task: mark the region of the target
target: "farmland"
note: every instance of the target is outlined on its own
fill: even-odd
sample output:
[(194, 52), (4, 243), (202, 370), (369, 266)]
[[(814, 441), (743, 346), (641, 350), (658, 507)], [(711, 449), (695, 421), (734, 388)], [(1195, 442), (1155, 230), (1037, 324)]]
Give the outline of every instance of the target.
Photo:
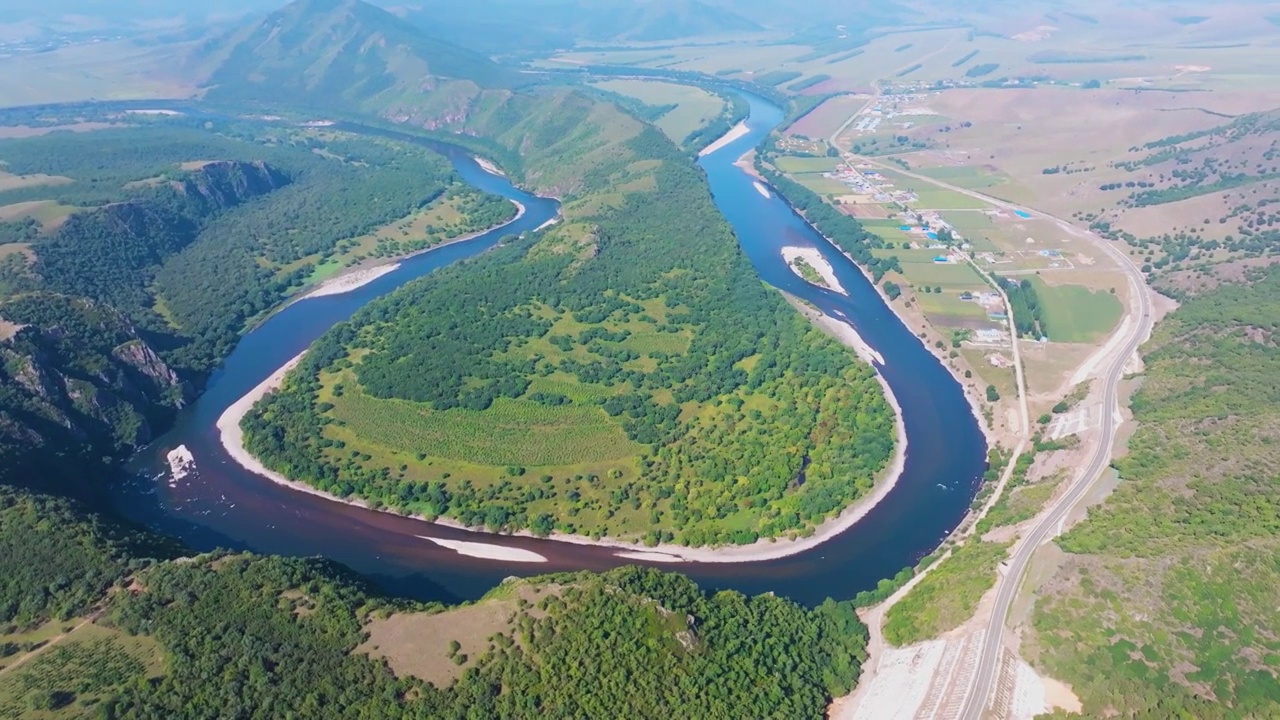
[(1105, 291), (1094, 291), (1079, 285), (1052, 285), (1037, 277), (1032, 280), (1045, 307), (1046, 321), (1053, 340), (1071, 343), (1090, 343), (1100, 341), (1118, 325), (1123, 312), (1123, 305), (1116, 296)]
[(153, 639), (127, 636), (121, 632), (90, 624), (74, 632), (59, 644), (41, 653), (33, 659), (0, 677), (0, 717), (33, 717), (33, 711), (40, 711), (40, 717), (57, 718), (82, 717), (83, 708), (90, 707), (142, 678), (158, 676), (163, 668), (160, 648)]
[(667, 82), (627, 79), (619, 79), (594, 83), (595, 87), (635, 98), (648, 105), (661, 107), (671, 105), (676, 106), (655, 120), (654, 124), (674, 142), (681, 143), (694, 132), (707, 125), (721, 115), (725, 102), (715, 95), (699, 88)]

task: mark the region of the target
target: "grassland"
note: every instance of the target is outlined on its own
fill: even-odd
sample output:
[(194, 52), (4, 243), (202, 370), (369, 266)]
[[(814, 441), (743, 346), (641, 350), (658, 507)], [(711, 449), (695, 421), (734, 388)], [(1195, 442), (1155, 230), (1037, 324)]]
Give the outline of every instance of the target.
[(596, 87), (635, 98), (649, 105), (662, 106), (673, 104), (677, 106), (653, 122), (672, 142), (681, 143), (693, 133), (718, 118), (724, 109), (724, 100), (702, 89), (686, 85), (656, 81), (625, 79), (619, 79), (593, 83)]
[[(406, 457), (422, 452), (435, 459), (454, 460), (471, 465), (540, 467), (545, 466), (572, 466), (618, 460), (623, 467), (639, 449), (589, 396), (605, 397), (617, 391), (602, 387), (592, 393), (592, 386), (566, 382), (538, 382), (536, 392), (571, 392), (581, 403), (550, 408), (533, 400), (500, 398), (486, 412), (456, 408), (439, 412), (408, 401), (373, 398), (355, 389), (331, 400), (335, 406), (331, 415), (342, 424), (331, 431), (336, 439), (355, 441), (357, 437)], [(346, 377), (345, 387), (353, 387), (353, 377)]]
[(821, 173), (835, 170), (841, 164), (839, 159), (826, 157), (805, 157), (784, 155), (777, 158), (775, 164), (779, 170), (791, 174)]
[(1123, 304), (1115, 295), (1104, 291), (1094, 291), (1079, 285), (1051, 285), (1039, 277), (1033, 277), (1032, 282), (1043, 304), (1047, 324), (1053, 340), (1060, 342), (1089, 343), (1101, 340), (1119, 323), (1124, 311)]
[(1280, 710), (1280, 688), (1273, 671), (1280, 659), (1280, 618), (1275, 611), (1275, 598), (1280, 595), (1279, 494), (1274, 471), (1279, 460), (1273, 435), (1280, 421), (1275, 377), (1280, 370), (1280, 353), (1273, 339), (1280, 274), (1273, 269), (1191, 299), (1158, 324), (1144, 352), (1145, 382), (1131, 404), (1140, 427), (1129, 442), (1129, 455), (1116, 463), (1122, 480), (1110, 496), (1058, 542), (1068, 555), (1058, 575), (1040, 590), (1033, 616), (1035, 636), (1023, 649), (1034, 662), (1074, 686), (1088, 716), (1100, 716), (1110, 708), (1125, 708), (1135, 716), (1218, 718), (1275, 717)]
[(178, 73), (170, 74), (156, 69), (174, 51), (170, 48), (141, 46), (128, 41), (115, 42), (73, 45), (49, 53), (30, 53), (0, 59), (0, 107), (103, 100), (185, 97), (193, 92), (191, 85), (175, 77)]
[(1009, 544), (987, 543), (972, 539), (953, 551), (953, 555), (936, 568), (889, 610), (883, 628), (886, 639), (894, 645), (902, 646), (932, 638), (957, 627), (973, 616), (982, 597), (995, 583), (997, 566), (1007, 555)]
[(961, 166), (920, 168), (919, 173), (928, 177), (940, 180), (959, 187), (975, 190), (982, 190), (998, 186), (1008, 181), (1006, 176), (983, 168), (970, 165), (959, 165)]
[(46, 233), (55, 229), (69, 216), (82, 208), (58, 203), (52, 200), (36, 200), (16, 203), (0, 207), (0, 221), (11, 221), (31, 218), (39, 222)]

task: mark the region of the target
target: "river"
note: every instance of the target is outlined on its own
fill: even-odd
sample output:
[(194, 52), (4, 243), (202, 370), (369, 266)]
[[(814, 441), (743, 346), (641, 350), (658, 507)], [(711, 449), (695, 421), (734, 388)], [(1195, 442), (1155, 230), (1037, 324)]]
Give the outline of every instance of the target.
[[(461, 149), (420, 141), (444, 153), (467, 183), (525, 204), (527, 213), (508, 227), (407, 259), (400, 268), (351, 293), (296, 301), (247, 334), (209, 382), (205, 394), (179, 415), (173, 429), (136, 456), (113, 488), (115, 504), (128, 517), (175, 536), (199, 551), (221, 547), (265, 553), (327, 557), (349, 566), (389, 592), (430, 600), (454, 601), (478, 598), (507, 576), (585, 569), (600, 570), (626, 563), (611, 550), (543, 540), (480, 535), (336, 503), (277, 485), (240, 468), (220, 446), (214, 423), (225, 409), (334, 325), (371, 300), (443, 266), (483, 252), (505, 236), (533, 230), (557, 214), (557, 202), (528, 194), (484, 170)], [(957, 382), (889, 308), (854, 264), (817, 234), (778, 197), (764, 198), (734, 161), (761, 141), (784, 118), (780, 107), (750, 96), (749, 134), (701, 159), (719, 208), (733, 227), (760, 277), (742, 277), (740, 282), (765, 282), (809, 301), (831, 316), (847, 320), (886, 361), (880, 369), (901, 405), (909, 442), (905, 468), (895, 488), (856, 526), (812, 550), (782, 559), (742, 564), (667, 564), (660, 567), (686, 573), (707, 589), (736, 589), (750, 594), (772, 592), (812, 605), (828, 597), (849, 598), (931, 552), (965, 515), (985, 469), (986, 442)], [(785, 245), (817, 247), (830, 262), (849, 297), (811, 286), (794, 275), (780, 256)], [(550, 560), (544, 564), (513, 563), (464, 557), (418, 537), (496, 542), (537, 552)], [(170, 481), (165, 454), (183, 444), (194, 454), (197, 471), (175, 483)], [(345, 129), (385, 134), (383, 130), (350, 126)]]

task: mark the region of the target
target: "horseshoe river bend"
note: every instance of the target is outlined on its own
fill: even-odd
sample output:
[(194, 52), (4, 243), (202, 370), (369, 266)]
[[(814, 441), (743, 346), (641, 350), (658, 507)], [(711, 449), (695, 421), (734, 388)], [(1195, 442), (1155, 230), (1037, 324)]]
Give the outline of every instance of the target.
[[(203, 395), (179, 415), (173, 429), (137, 454), (113, 488), (113, 502), (127, 517), (179, 538), (198, 551), (222, 547), (266, 553), (329, 557), (368, 577), (386, 591), (427, 600), (474, 600), (509, 576), (588, 569), (599, 570), (637, 561), (619, 557), (619, 549), (469, 532), (343, 504), (276, 484), (240, 466), (223, 448), (215, 423), (230, 407), (330, 328), (370, 301), (446, 265), (485, 251), (507, 235), (531, 231), (557, 216), (558, 203), (519, 190), (502, 177), (488, 172), (458, 147), (428, 143), (447, 156), (467, 183), (523, 204), (527, 211), (510, 225), (403, 260), (398, 268), (348, 293), (307, 298), (288, 305), (245, 336), (209, 382)], [(986, 442), (960, 385), (890, 309), (861, 271), (772, 192), (768, 198), (736, 161), (783, 121), (783, 110), (761, 98), (748, 96), (751, 108), (746, 134), (699, 159), (717, 202), (759, 275), (740, 282), (765, 282), (811, 303), (832, 319), (850, 324), (884, 362), (875, 364), (898, 401), (908, 442), (903, 470), (893, 488), (855, 525), (817, 546), (786, 557), (755, 562), (662, 564), (690, 576), (706, 589), (734, 589), (750, 594), (773, 592), (812, 606), (828, 597), (848, 598), (931, 553), (965, 516), (986, 468)], [(830, 263), (847, 296), (809, 285), (793, 273), (782, 256), (783, 246), (816, 248)], [(465, 556), (423, 537), (453, 541), (484, 542), (538, 553), (547, 562), (521, 563)], [(165, 456), (180, 445), (194, 456), (195, 470), (174, 483)], [(344, 126), (345, 130), (386, 133), (376, 129)]]

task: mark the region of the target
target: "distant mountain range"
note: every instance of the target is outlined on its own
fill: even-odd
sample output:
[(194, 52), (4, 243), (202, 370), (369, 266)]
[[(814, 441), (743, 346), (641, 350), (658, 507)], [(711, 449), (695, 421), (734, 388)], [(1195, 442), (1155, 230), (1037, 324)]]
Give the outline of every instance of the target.
[(410, 23), (362, 0), (299, 0), (260, 19), (251, 20), (200, 44), (186, 60), (191, 68), (204, 68), (206, 98), (212, 100), (303, 106), (385, 114), (404, 110), (419, 111), (425, 106), (432, 106), (442, 117), (460, 113), (483, 91), (520, 85), (525, 76), (500, 66), (477, 52), (436, 39)]
[(570, 47), (576, 44), (591, 43), (666, 41), (697, 36), (761, 31), (761, 25), (718, 4), (696, 0), (493, 0), (469, 3), (452, 0), (382, 0), (388, 9), (439, 37), (447, 37), (460, 44), (494, 54)]

